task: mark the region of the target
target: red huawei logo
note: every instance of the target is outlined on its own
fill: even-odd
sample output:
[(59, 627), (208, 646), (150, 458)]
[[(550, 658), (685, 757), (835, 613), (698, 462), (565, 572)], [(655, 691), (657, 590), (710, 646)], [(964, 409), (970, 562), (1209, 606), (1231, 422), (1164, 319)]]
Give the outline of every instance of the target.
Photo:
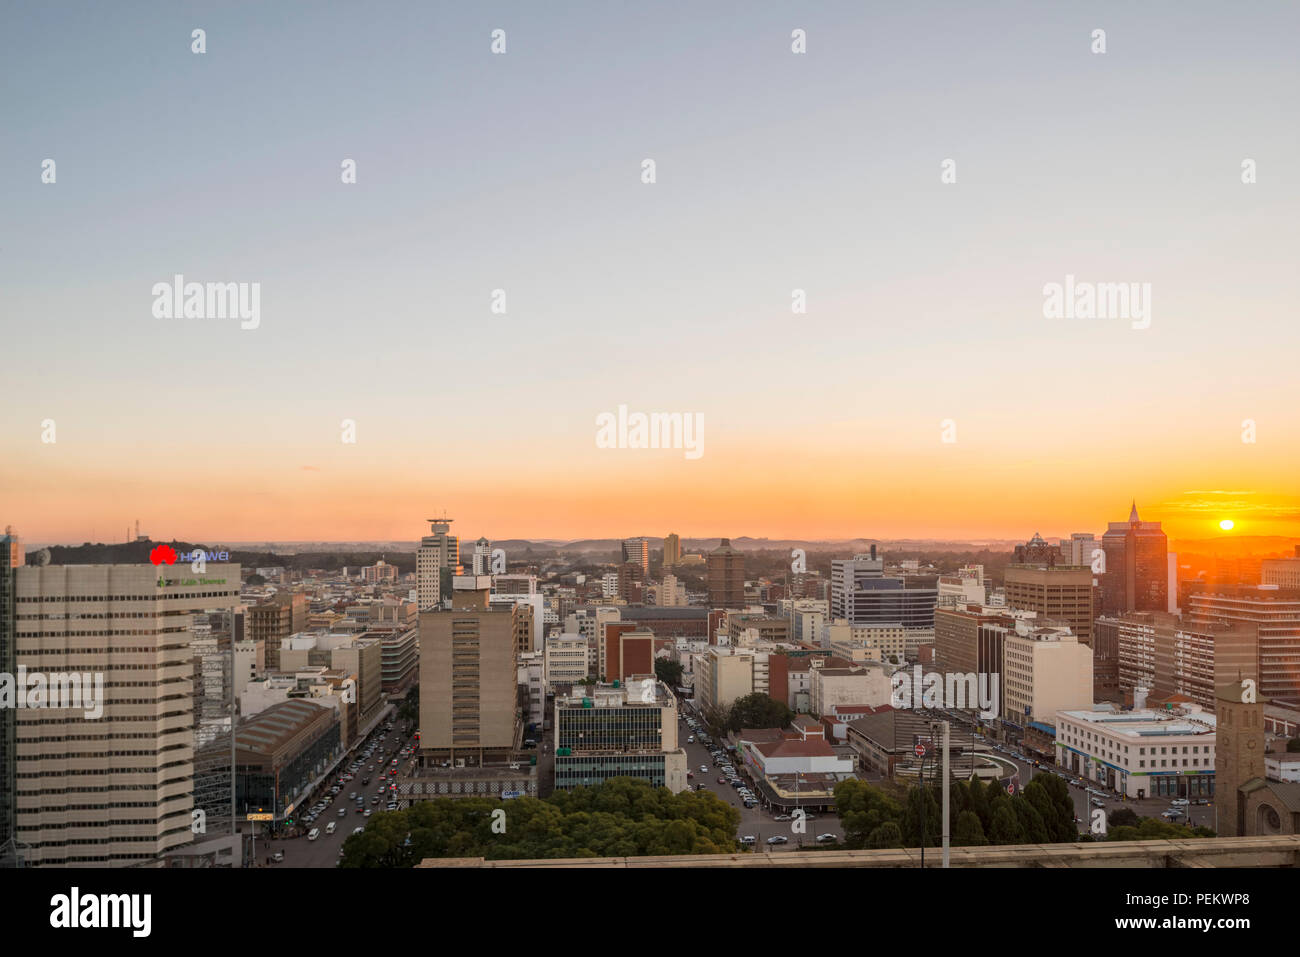
[(150, 553), (150, 560), (154, 565), (167, 564), (174, 564), (178, 555), (171, 546), (161, 545), (153, 548)]

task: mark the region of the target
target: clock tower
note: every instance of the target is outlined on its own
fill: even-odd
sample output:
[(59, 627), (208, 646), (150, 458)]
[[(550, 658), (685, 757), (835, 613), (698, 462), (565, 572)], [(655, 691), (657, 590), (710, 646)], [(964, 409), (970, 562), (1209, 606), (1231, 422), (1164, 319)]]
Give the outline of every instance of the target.
[(1263, 781), (1265, 774), (1264, 760), (1265, 742), (1263, 714), (1267, 699), (1258, 694), (1256, 680), (1247, 678), (1235, 683), (1220, 685), (1216, 690), (1215, 800), (1219, 808), (1217, 819), (1217, 834), (1222, 837), (1243, 836), (1247, 834), (1242, 786), (1252, 780)]

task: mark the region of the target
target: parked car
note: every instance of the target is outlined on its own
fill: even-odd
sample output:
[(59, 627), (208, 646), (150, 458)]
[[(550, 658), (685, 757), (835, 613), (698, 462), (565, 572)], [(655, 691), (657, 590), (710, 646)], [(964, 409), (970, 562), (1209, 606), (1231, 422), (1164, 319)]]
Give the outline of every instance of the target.
[(396, 811), (398, 808), (398, 804), (394, 801), (390, 801), (386, 806), (386, 810), (391, 811)]
[(780, 822), (792, 821), (792, 816), (788, 814), (780, 814), (776, 816), (775, 815), (774, 820)]
[(365, 810), (364, 815), (367, 818), (371, 816), (374, 810), (369, 808)]
[(739, 843), (747, 845), (752, 845), (756, 843), (756, 838), (752, 835), (746, 835), (739, 838)]
[(1105, 802), (1098, 798), (1094, 797), (1089, 800), (1090, 806), (1101, 808), (1105, 806)]

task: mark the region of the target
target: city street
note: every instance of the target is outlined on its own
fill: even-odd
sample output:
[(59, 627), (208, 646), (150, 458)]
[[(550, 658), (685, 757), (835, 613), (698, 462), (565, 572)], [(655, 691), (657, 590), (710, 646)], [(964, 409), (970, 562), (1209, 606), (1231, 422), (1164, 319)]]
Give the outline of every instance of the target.
[[(333, 867), (337, 864), (343, 842), (356, 828), (364, 825), (369, 819), (354, 810), (355, 801), (348, 799), (353, 790), (365, 798), (365, 808), (379, 813), (388, 801), (384, 798), (376, 805), (371, 803), (371, 798), (378, 795), (380, 767), (387, 768), (399, 750), (411, 741), (401, 735), (402, 723), (394, 720), (395, 730), (383, 734), (382, 743), (351, 782), (347, 782), (340, 793), (310, 827), (318, 827), (321, 835), (314, 841), (309, 841), (305, 835), (288, 839), (264, 840), (260, 830), (256, 842), (256, 856), (259, 866), (265, 866), (268, 857), (279, 851), (284, 852), (284, 860), (272, 867)], [(326, 834), (326, 828), (331, 821), (336, 823), (335, 834)], [(347, 808), (347, 815), (339, 817), (338, 809)], [(369, 776), (371, 783), (363, 786), (360, 780)], [(326, 796), (329, 792), (329, 784), (321, 788)], [(303, 802), (308, 805), (314, 803), (314, 798)], [(367, 770), (370, 765), (376, 766), (373, 772)]]

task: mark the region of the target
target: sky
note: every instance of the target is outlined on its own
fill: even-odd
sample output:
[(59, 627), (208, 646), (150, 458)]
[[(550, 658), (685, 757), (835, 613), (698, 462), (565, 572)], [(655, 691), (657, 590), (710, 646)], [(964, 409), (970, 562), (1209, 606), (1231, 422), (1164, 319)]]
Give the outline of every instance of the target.
[[(1300, 535), (1297, 349), (1300, 60), (1293, 50), (1300, 14), (1296, 3), (730, 3), (222, 4), (162, 3), (5, 5), (0, 11), (0, 228), (0, 519), (32, 542), (120, 541), (135, 518), (153, 537), (200, 541), (416, 539), (445, 508), (464, 535), (555, 539), (677, 533), (687, 536), (1016, 538), (1100, 530), (1138, 508), (1177, 537), (1212, 537), (1225, 517), (1238, 535)], [(698, 416), (703, 451), (598, 447), (597, 417), (619, 409)], [(155, 315), (154, 284), (186, 281), (260, 284), (259, 321)], [(1075, 282), (1150, 284), (1148, 318), (1047, 318), (1044, 287)], [(793, 30), (805, 31), (807, 53), (791, 52)], [(192, 53), (193, 29), (205, 30), (206, 53)]]

